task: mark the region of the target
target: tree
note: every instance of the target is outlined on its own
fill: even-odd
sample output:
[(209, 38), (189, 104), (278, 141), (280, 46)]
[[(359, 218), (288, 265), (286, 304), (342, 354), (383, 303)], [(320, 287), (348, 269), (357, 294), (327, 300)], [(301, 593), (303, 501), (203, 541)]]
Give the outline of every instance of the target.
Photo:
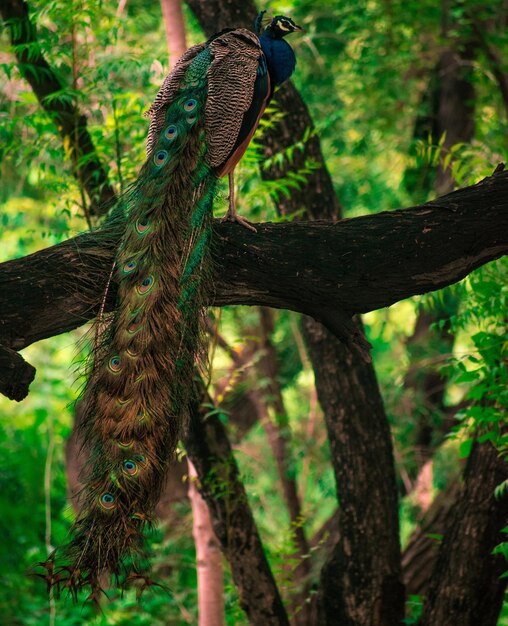
[[(351, 317), (454, 282), (475, 268), (506, 253), (506, 175), (501, 171), (479, 184), (415, 208), (334, 223), (340, 212), (323, 159), (317, 135), (307, 133), (312, 126), (307, 110), (291, 86), (278, 99), (290, 114), (269, 134), (267, 153), (273, 158), (285, 138), (303, 139), (303, 150), (296, 152), (291, 163), (278, 161), (266, 175), (283, 185), (290, 171), (300, 171), (314, 161), (299, 190), (279, 202), (280, 212), (292, 215), (303, 207), (312, 218), (326, 217), (330, 221), (261, 226), (255, 236), (226, 225), (217, 226), (217, 288), (215, 304), (261, 304), (296, 310), (316, 319), (304, 321), (304, 332), (329, 435), (340, 506), (340, 540), (330, 548), (317, 593), (318, 623), (333, 623), (339, 614), (345, 624), (393, 624), (402, 616), (404, 596), (401, 581), (396, 484), (388, 423), (372, 366), (362, 358), (362, 330)], [(43, 337), (75, 327), (94, 314), (82, 295), (94, 297), (97, 287), (87, 292), (87, 281), (92, 265), (105, 282), (117, 232), (107, 228), (2, 266), (3, 293), (17, 294), (5, 304), (1, 340), (7, 364), (32, 372), (13, 351)], [(264, 555), (220, 421), (211, 416), (204, 423), (194, 420), (186, 446), (199, 474), (204, 497), (208, 500), (218, 536), (228, 557), (244, 608), (253, 623), (284, 623), (287, 618)], [(491, 550), (501, 541), (499, 533), (506, 515), (506, 497), (496, 501), (492, 490), (507, 474), (487, 439), (477, 446), (468, 463), (465, 487), (456, 508), (457, 519), (464, 520), (444, 542), (439, 565), (441, 577), (435, 576), (425, 621), (446, 607), (447, 619), (471, 623), (482, 614), (485, 624), (496, 623), (504, 585), (498, 579), (503, 567), (500, 556), (484, 579), (492, 595), (476, 588), (474, 578), (460, 581), (465, 601), (451, 609), (445, 603), (449, 580), (462, 565), (452, 560), (465, 536), (471, 536), (470, 525), (479, 530), (483, 523), (473, 516), (479, 502), (483, 502), (493, 525), (475, 535), (476, 573), (489, 569)], [(209, 33), (231, 22), (248, 24), (254, 8), (245, 4), (191, 2), (191, 6)], [(219, 473), (231, 485), (229, 494), (217, 494), (210, 476)], [(82, 285), (80, 298), (61, 286)], [(483, 481), (484, 469), (491, 462), (497, 469), (488, 473), (492, 480)], [(262, 578), (263, 598), (270, 602), (258, 603)], [(232, 519), (229, 514), (233, 505), (239, 516)], [(250, 567), (241, 569), (241, 559)], [(245, 545), (251, 557), (246, 560)]]

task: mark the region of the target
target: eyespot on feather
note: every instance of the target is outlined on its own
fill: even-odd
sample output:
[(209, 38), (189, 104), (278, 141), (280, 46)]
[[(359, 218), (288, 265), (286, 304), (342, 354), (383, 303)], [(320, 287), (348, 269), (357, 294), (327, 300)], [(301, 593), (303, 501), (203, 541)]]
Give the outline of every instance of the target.
[(167, 140), (172, 141), (176, 138), (178, 134), (178, 130), (176, 126), (174, 125), (169, 125), (165, 131), (164, 135)]
[(135, 225), (135, 229), (138, 234), (143, 235), (147, 233), (150, 228), (150, 224), (147, 218), (141, 218), (136, 221)]
[[(132, 320), (129, 325), (128, 324), (127, 330), (129, 334), (133, 334), (140, 330), (141, 328), (141, 316), (137, 315), (132, 319)], [(129, 351), (127, 351), (130, 357), (137, 357), (138, 355)]]
[(136, 268), (137, 264), (135, 260), (131, 259), (125, 263), (122, 269), (122, 270), (124, 274), (128, 274), (130, 273)]
[(197, 106), (197, 102), (194, 98), (190, 98), (184, 103), (183, 107), (186, 112), (190, 112), (194, 110)]
[(111, 372), (116, 373), (120, 372), (121, 368), (121, 360), (119, 356), (115, 355), (109, 360), (108, 364), (108, 368), (109, 368)]
[(139, 295), (144, 295), (148, 293), (153, 287), (155, 281), (153, 275), (147, 275), (142, 281), (136, 288), (136, 292), (137, 291)]
[(153, 160), (156, 166), (161, 167), (165, 164), (168, 159), (168, 152), (165, 150), (158, 150), (155, 155), (154, 154)]
[(194, 123), (196, 120), (197, 119), (195, 115), (189, 115), (191, 116), (187, 116), (187, 123), (190, 125), (194, 124)]
[(115, 499), (113, 495), (108, 492), (104, 492), (99, 498), (99, 503), (101, 507), (107, 510), (111, 510), (111, 509), (115, 508)]
[(133, 440), (125, 442), (119, 441), (117, 442), (119, 447), (125, 449), (131, 448), (133, 445)]
[(139, 472), (139, 468), (135, 462), (131, 460), (126, 460), (123, 464), (123, 472), (130, 476), (135, 476)]
[(142, 512), (138, 512), (131, 515), (131, 519), (136, 520), (138, 520), (144, 522), (147, 520), (147, 516), (143, 513)]

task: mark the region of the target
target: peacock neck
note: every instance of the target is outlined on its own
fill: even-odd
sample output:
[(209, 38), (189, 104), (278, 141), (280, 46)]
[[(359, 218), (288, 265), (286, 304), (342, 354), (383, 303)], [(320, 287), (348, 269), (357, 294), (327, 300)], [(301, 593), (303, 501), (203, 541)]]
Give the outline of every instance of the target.
[(277, 86), (288, 80), (294, 71), (296, 64), (296, 57), (290, 45), (283, 39), (274, 36), (268, 28), (259, 38), (262, 50), (266, 58), (268, 69), (272, 84)]

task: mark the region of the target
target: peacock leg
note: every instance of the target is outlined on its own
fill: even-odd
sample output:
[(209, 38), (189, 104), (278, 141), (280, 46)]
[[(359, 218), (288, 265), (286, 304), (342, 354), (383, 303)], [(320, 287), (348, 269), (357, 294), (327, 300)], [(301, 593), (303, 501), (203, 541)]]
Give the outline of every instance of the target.
[(250, 230), (254, 232), (257, 232), (256, 228), (246, 219), (238, 215), (236, 211), (235, 201), (234, 194), (234, 170), (228, 174), (229, 180), (229, 205), (228, 210), (225, 216), (222, 221), (230, 221), (237, 222), (241, 225)]

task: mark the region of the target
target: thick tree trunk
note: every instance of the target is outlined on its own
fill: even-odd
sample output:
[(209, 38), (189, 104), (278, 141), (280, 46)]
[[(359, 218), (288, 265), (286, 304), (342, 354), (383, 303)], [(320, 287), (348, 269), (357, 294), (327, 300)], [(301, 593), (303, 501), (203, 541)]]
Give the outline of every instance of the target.
[(420, 626), (496, 626), (508, 579), (500, 577), (506, 569), (506, 561), (502, 555), (491, 555), (494, 547), (507, 539), (501, 531), (508, 521), (508, 495), (507, 491), (497, 500), (494, 495), (494, 488), (508, 478), (508, 464), (500, 458), (497, 450), (488, 441), (482, 444), (475, 444), (467, 463), (463, 490), (451, 514), (450, 525), (444, 537), (431, 582), (428, 596)]
[(355, 380), (350, 379), (347, 366), (352, 367), (354, 356), (345, 348), (336, 342), (332, 342), (326, 331), (309, 318), (304, 324), (305, 333), (312, 341), (310, 354), (315, 370), (318, 395), (325, 414), (337, 485), (337, 493), (340, 504), (340, 540), (322, 572), (318, 602), (319, 608), (319, 625), (336, 624), (347, 626), (394, 625), (399, 623), (403, 616), (403, 587), (400, 581), (400, 558), (397, 498), (390, 432), (379, 393), (369, 393), (378, 386), (369, 364), (355, 366)]

